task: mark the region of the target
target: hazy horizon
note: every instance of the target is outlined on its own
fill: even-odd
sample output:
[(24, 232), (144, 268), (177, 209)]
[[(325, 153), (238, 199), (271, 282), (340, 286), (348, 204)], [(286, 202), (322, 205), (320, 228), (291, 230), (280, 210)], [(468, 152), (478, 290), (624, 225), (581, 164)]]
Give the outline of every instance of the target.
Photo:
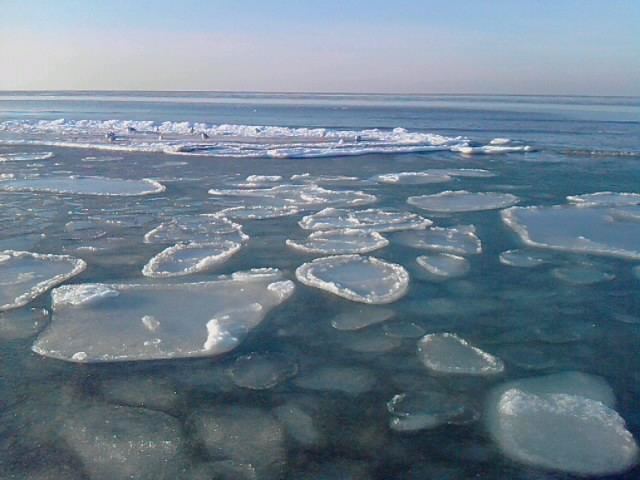
[(133, 3), (118, 0), (105, 4), (87, 4), (76, 0), (4, 2), (0, 19), (0, 63), (3, 67), (0, 91), (182, 91), (279, 93), (439, 95), (535, 95), (640, 96), (640, 47), (634, 27), (640, 16), (640, 2), (617, 0), (605, 3), (580, 0), (540, 0), (476, 2), (471, 0), (443, 1), (402, 0), (391, 5), (378, 0), (327, 1), (320, 6), (285, 0), (270, 5), (256, 0), (204, 2), (188, 0), (179, 3), (143, 0)]

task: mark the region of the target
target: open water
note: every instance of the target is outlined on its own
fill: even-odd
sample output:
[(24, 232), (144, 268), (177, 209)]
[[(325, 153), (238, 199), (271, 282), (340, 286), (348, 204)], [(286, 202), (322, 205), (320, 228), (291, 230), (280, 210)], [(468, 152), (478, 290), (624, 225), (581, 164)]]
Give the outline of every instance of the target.
[(636, 478), (640, 417), (640, 99), (636, 97), (422, 96), (139, 92), (3, 92), (0, 101), (0, 478), (76, 479), (247, 478), (272, 479), (495, 479)]

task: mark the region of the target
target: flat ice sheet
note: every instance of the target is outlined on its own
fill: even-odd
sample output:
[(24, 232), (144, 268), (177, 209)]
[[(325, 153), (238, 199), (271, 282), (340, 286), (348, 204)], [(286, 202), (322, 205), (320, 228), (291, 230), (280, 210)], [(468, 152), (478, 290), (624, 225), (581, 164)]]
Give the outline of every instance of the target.
[(86, 269), (86, 264), (83, 260), (61, 255), (47, 255), (20, 251), (6, 250), (0, 253), (0, 312), (25, 305), (51, 288), (77, 275)]
[(502, 212), (503, 222), (517, 233), (525, 244), (533, 246), (571, 252), (602, 255), (634, 259), (640, 259), (640, 222), (628, 218), (623, 215), (616, 215), (616, 212), (625, 212), (625, 207), (610, 208), (606, 207), (586, 207), (565, 205), (548, 207), (513, 207)]
[(134, 180), (128, 180), (100, 177), (88, 177), (70, 176), (68, 177), (51, 177), (43, 178), (39, 177), (8, 180), (0, 183), (0, 191), (31, 192), (40, 192), (93, 195), (116, 196), (133, 196), (159, 193), (165, 190), (165, 186), (156, 181), (150, 179)]
[(32, 348), (38, 354), (69, 361), (90, 362), (130, 361), (216, 355), (234, 349), (252, 329), (260, 323), (268, 312), (291, 295), (294, 288), (293, 282), (282, 279), (282, 274), (273, 268), (238, 273), (209, 282), (174, 284), (80, 284), (61, 287), (52, 292), (53, 317), (50, 325), (37, 339)]
[(407, 203), (413, 206), (430, 211), (444, 213), (470, 212), (505, 208), (518, 203), (519, 199), (514, 195), (508, 193), (486, 192), (477, 193), (461, 190), (459, 191), (446, 191), (431, 195), (414, 196), (407, 198)]

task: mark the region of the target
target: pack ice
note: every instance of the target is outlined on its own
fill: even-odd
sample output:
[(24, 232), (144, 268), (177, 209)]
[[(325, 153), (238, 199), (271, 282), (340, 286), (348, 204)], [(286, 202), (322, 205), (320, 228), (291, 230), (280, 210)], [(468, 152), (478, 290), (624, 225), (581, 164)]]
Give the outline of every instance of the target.
[(402, 266), (372, 257), (366, 257), (358, 255), (338, 255), (316, 259), (299, 267), (296, 271), (296, 276), (299, 281), (307, 285), (325, 290), (353, 301), (371, 304), (382, 304), (394, 302), (406, 294), (409, 283), (409, 274)]
[(461, 190), (457, 191), (446, 191), (431, 195), (414, 196), (407, 198), (407, 203), (415, 207), (434, 212), (446, 213), (473, 212), (487, 210), (500, 209), (514, 205), (519, 201), (518, 197), (509, 193), (483, 192), (477, 193)]
[(503, 453), (514, 460), (539, 467), (587, 476), (613, 474), (629, 469), (637, 462), (638, 446), (621, 416), (613, 409), (614, 399), (611, 389), (603, 379), (578, 372), (565, 372), (557, 374), (514, 381), (498, 387), (489, 395), (486, 419), (488, 430)]
[(0, 312), (23, 306), (48, 290), (73, 277), (85, 270), (86, 264), (83, 260), (61, 255), (52, 255), (10, 250), (0, 251)]
[(36, 340), (32, 348), (38, 354), (69, 361), (88, 362), (128, 361), (216, 355), (229, 351), (236, 347), (252, 329), (256, 327), (270, 310), (288, 298), (294, 290), (293, 283), (284, 279), (277, 269), (256, 269), (246, 272), (239, 272), (209, 282), (173, 284), (79, 284), (60, 287), (52, 292), (52, 323)]
[[(566, 205), (546, 207), (513, 207), (501, 212), (504, 223), (515, 231), (526, 245), (571, 252), (602, 255), (634, 259), (640, 259), (640, 223), (633, 215), (636, 206), (607, 207), (603, 206), (590, 206), (585, 200), (577, 205)], [(608, 203), (614, 201), (611, 197), (607, 196)], [(598, 197), (600, 201), (604, 201), (604, 197)], [(592, 196), (589, 202), (593, 203)]]

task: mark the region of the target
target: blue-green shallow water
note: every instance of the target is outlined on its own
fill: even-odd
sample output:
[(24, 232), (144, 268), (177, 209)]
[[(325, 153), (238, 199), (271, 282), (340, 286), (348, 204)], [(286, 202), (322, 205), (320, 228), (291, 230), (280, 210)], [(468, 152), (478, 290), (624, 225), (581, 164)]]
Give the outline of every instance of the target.
[[(164, 192), (148, 196), (124, 197), (32, 192), (0, 192), (3, 247), (52, 254), (64, 254), (92, 241), (91, 232), (70, 234), (66, 224), (112, 213), (126, 215), (128, 226), (118, 232), (124, 241), (108, 253), (84, 255), (89, 268), (68, 283), (143, 281), (141, 267), (164, 246), (143, 244), (142, 236), (163, 221), (184, 214), (214, 213), (230, 204), (206, 193), (210, 188), (229, 188), (249, 175), (281, 175), (285, 184), (293, 174), (354, 176), (355, 184), (325, 188), (361, 190), (378, 197), (374, 206), (407, 209), (432, 219), (437, 227), (473, 224), (484, 248), (481, 255), (469, 256), (470, 270), (464, 277), (435, 281), (420, 270), (415, 258), (425, 252), (394, 242), (395, 234), (385, 234), (391, 244), (370, 254), (405, 266), (411, 277), (408, 295), (389, 305), (398, 320), (418, 324), (426, 333), (453, 332), (505, 361), (505, 373), (492, 377), (432, 375), (417, 361), (417, 338), (406, 338), (385, 352), (360, 352), (358, 336), (380, 333), (380, 325), (357, 332), (341, 332), (331, 327), (331, 318), (357, 304), (295, 281), (294, 269), (316, 257), (288, 249), (284, 240), (305, 236), (296, 223), (304, 214), (276, 219), (239, 222), (250, 239), (238, 255), (211, 271), (194, 276), (195, 281), (256, 267), (276, 267), (297, 284), (293, 296), (271, 313), (235, 350), (221, 357), (87, 365), (48, 359), (31, 352), (31, 344), (48, 320), (29, 314), (16, 328), (16, 313), (0, 316), (0, 407), (2, 411), (0, 475), (4, 478), (120, 478), (121, 467), (99, 472), (87, 466), (82, 435), (63, 433), (81, 428), (74, 414), (90, 406), (108, 418), (108, 405), (144, 406), (176, 418), (182, 441), (179, 478), (206, 478), (196, 469), (230, 455), (208, 451), (194, 427), (193, 412), (222, 407), (254, 407), (271, 416), (281, 406), (294, 404), (310, 415), (320, 440), (305, 445), (288, 433), (277, 443), (278, 468), (262, 470), (260, 478), (414, 478), (567, 479), (573, 475), (522, 464), (505, 458), (487, 432), (482, 414), (487, 393), (495, 386), (511, 380), (572, 370), (601, 376), (613, 387), (617, 410), (636, 439), (640, 438), (639, 380), (640, 282), (631, 269), (640, 262), (618, 258), (544, 250), (548, 263), (536, 268), (515, 268), (499, 263), (499, 253), (524, 246), (516, 234), (504, 225), (497, 210), (434, 215), (406, 205), (407, 197), (453, 190), (508, 192), (518, 196), (520, 206), (566, 204), (566, 196), (603, 191), (640, 193), (639, 99), (508, 97), (273, 96), (250, 94), (96, 94), (0, 95), (0, 120), (148, 120), (353, 129), (404, 127), (411, 131), (466, 137), (483, 145), (495, 137), (514, 139), (534, 147), (536, 151), (466, 157), (453, 152), (367, 154), (359, 156), (291, 159), (195, 157), (136, 151), (107, 152), (93, 149), (11, 144), (0, 145), (0, 154), (51, 151), (54, 157), (41, 160), (0, 162), (0, 173), (17, 177), (85, 175), (127, 179), (153, 178), (168, 187)], [(462, 425), (449, 424), (410, 434), (391, 431), (386, 403), (395, 395), (418, 386), (463, 398), (478, 417)], [(229, 374), (237, 358), (253, 352), (280, 352), (297, 362), (298, 374), (267, 390), (255, 391), (234, 385)], [(375, 387), (361, 395), (303, 388), (295, 381), (322, 365), (359, 366), (375, 375)], [(388, 185), (362, 182), (377, 174), (432, 169), (481, 168), (496, 174), (489, 178), (455, 178), (451, 183), (424, 185)], [(616, 275), (613, 280), (585, 285), (570, 284), (554, 275), (553, 270), (586, 263), (598, 271)], [(146, 478), (160, 466), (131, 459), (131, 478)], [(48, 293), (18, 311), (51, 307)], [(640, 473), (637, 467), (604, 478), (636, 479)], [(99, 162), (86, 160), (86, 156), (119, 156)], [(214, 478), (228, 478), (212, 466)], [(147, 441), (158, 441), (151, 430)]]

